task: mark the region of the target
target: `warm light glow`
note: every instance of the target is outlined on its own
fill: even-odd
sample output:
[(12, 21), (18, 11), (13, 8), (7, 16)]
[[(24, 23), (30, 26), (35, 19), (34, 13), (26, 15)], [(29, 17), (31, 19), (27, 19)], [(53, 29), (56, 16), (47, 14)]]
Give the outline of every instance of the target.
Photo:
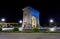
[(37, 25), (36, 19), (33, 15), (32, 17), (32, 27), (36, 27), (37, 26), (36, 23)]

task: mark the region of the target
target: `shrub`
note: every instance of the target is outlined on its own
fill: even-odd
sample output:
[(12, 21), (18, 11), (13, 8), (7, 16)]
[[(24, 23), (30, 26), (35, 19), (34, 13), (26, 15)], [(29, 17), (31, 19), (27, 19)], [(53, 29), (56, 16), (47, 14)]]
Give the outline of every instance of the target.
[(2, 31), (2, 28), (0, 28), (0, 31)]
[(36, 26), (36, 28), (33, 28), (33, 32), (39, 32), (39, 30)]
[(13, 31), (19, 31), (18, 27), (14, 27)]

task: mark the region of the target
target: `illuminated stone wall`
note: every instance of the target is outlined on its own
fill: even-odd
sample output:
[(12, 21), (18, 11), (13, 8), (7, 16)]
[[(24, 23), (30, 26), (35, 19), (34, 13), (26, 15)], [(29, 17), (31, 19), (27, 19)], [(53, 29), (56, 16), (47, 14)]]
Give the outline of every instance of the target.
[(32, 16), (32, 27), (37, 27), (37, 21), (36, 17)]
[(0, 27), (5, 28), (7, 28), (10, 27), (8, 28), (13, 27), (18, 25), (18, 23), (0, 23)]
[(39, 12), (31, 7), (25, 7), (23, 10), (23, 22), (22, 27), (29, 28), (38, 27), (40, 25), (39, 20)]

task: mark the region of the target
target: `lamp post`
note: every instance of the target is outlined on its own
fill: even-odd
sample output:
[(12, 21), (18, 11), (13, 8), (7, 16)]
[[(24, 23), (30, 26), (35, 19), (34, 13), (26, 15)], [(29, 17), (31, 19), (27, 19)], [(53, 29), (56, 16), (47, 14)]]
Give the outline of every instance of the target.
[(55, 21), (52, 19), (50, 19), (50, 23), (53, 23)]
[(5, 19), (3, 18), (0, 20), (2, 21), (2, 25), (4, 25)]
[(52, 25), (54, 21), (55, 20), (51, 19), (49, 21), (50, 28), (48, 29), (51, 31), (55, 31), (55, 27), (52, 26)]
[(4, 17), (3, 19), (1, 19), (2, 22), (6, 22), (5, 21)]
[[(20, 19), (19, 24), (22, 26), (22, 22), (24, 21), (21, 20)], [(19, 30), (20, 31), (24, 30), (23, 29), (23, 27), (20, 27)]]
[(22, 27), (22, 20), (20, 20), (19, 23)]
[[(51, 31), (55, 31), (56, 30), (56, 26), (54, 26), (50, 28), (48, 29)], [(48, 23), (52, 26), (53, 22), (54, 24), (54, 20), (52, 19), (51, 18), (49, 22), (51, 23)]]
[(22, 20), (20, 20), (19, 22), (21, 25), (22, 21)]
[(53, 24), (54, 20), (52, 19), (49, 20), (49, 25)]

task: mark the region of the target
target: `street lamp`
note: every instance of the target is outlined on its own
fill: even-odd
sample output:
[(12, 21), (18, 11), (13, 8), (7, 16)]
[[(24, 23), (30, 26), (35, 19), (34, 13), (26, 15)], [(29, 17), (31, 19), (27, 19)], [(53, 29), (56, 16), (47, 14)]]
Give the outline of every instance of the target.
[(3, 22), (5, 22), (5, 19), (3, 18), (0, 20)]
[(52, 25), (54, 21), (55, 20), (51, 19), (49, 21), (50, 26), (52, 26), (52, 27), (49, 28), (50, 31), (55, 31), (56, 30), (56, 26), (54, 26), (54, 28)]
[(53, 24), (54, 20), (52, 19), (49, 20), (49, 25)]
[(53, 23), (55, 21), (52, 19), (50, 19), (50, 23)]
[(52, 19), (49, 20), (49, 25), (53, 24), (54, 20)]
[(20, 20), (19, 22), (21, 26), (19, 27), (19, 31), (22, 31), (23, 30), (22, 23), (24, 21)]
[(21, 25), (22, 21), (22, 20), (20, 20), (19, 22)]
[(3, 18), (1, 19), (2, 23), (2, 27), (4, 27), (4, 25), (5, 19)]
[(22, 25), (22, 20), (20, 20), (19, 22), (20, 28)]

